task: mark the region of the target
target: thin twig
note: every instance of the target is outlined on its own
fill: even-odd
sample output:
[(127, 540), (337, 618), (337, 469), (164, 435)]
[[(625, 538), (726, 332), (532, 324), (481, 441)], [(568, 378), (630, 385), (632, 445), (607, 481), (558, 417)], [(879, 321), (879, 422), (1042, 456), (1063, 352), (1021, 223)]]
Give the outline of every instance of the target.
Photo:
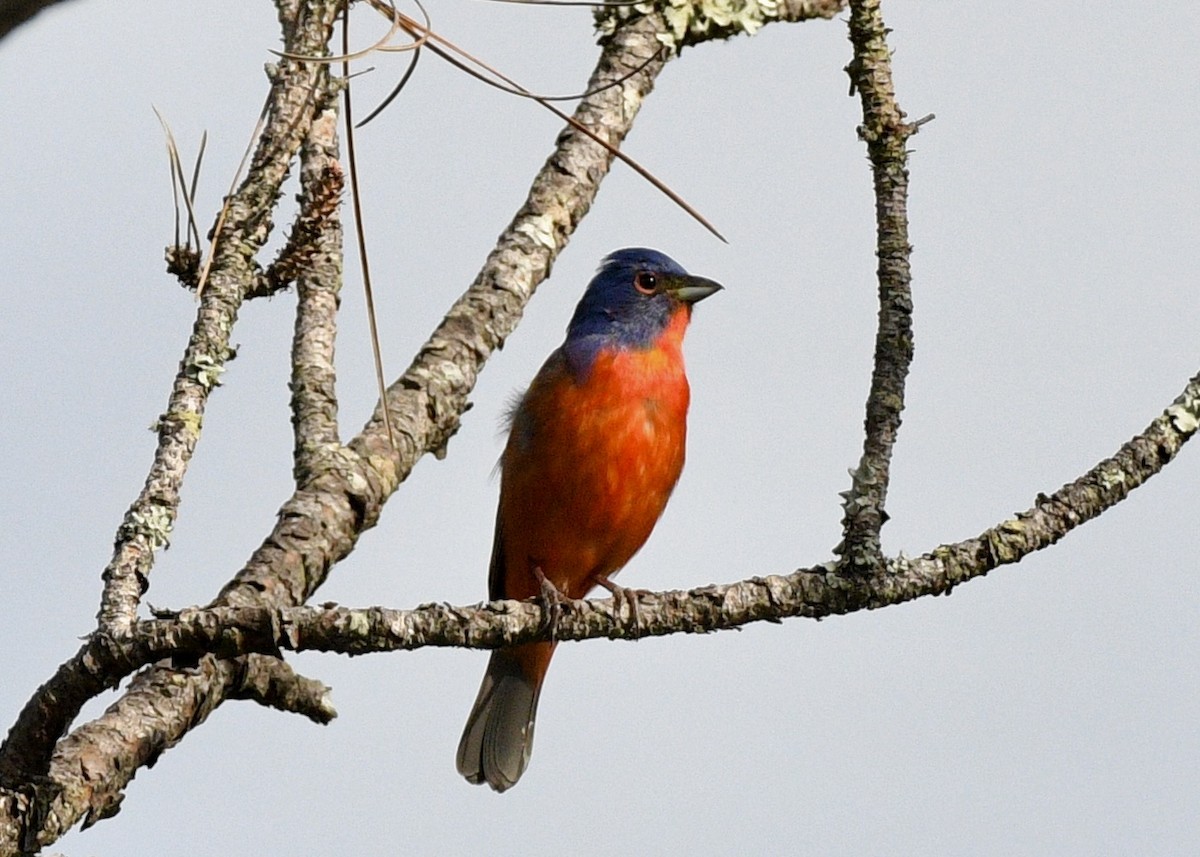
[(220, 237), (230, 209), (230, 202), (251, 154), (263, 130), (271, 104), (270, 95), (264, 103), (245, 150), (232, 178), (228, 192), (213, 229), (209, 246), (196, 286), (196, 298), (201, 299), (209, 275)]
[[(365, 228), (358, 177), (351, 95), (351, 88), (348, 82), (343, 91), (346, 143), (355, 231), (362, 275), (365, 300), (377, 387), (380, 398), (380, 407), (387, 436), (392, 450), (396, 450), (395, 436), (393, 431), (387, 396), (387, 386), (384, 372), (365, 234)], [(343, 54), (348, 51), (348, 35), (349, 3), (342, 14)], [(349, 60), (344, 60), (343, 65), (343, 76), (348, 78), (350, 74)]]
[(195, 168), (192, 186), (190, 190), (183, 175), (181, 159), (176, 141), (170, 126), (160, 112), (153, 105), (152, 108), (164, 131), (171, 165), (173, 198), (175, 203), (175, 245), (179, 245), (178, 210), (179, 191), (181, 191), (188, 214), (189, 242), (194, 238), (198, 249), (200, 245), (194, 208), (194, 194), (207, 137), (206, 131), (203, 137)]

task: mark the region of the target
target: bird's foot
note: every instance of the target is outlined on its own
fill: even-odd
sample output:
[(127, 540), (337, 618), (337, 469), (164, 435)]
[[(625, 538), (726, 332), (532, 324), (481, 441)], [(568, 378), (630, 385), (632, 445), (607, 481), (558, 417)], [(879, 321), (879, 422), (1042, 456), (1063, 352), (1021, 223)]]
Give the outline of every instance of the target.
[(544, 574), (539, 566), (533, 564), (532, 571), (540, 587), (540, 599), (544, 614), (543, 628), (548, 630), (549, 639), (553, 641), (557, 639), (558, 628), (562, 613), (562, 607), (565, 597), (561, 591)]
[(639, 596), (650, 594), (648, 590), (627, 588), (617, 585), (607, 577), (597, 576), (593, 578), (595, 583), (606, 589), (611, 593), (619, 615), (624, 615), (625, 605), (628, 605), (634, 626), (633, 633), (635, 639), (640, 638), (642, 628), (640, 615)]

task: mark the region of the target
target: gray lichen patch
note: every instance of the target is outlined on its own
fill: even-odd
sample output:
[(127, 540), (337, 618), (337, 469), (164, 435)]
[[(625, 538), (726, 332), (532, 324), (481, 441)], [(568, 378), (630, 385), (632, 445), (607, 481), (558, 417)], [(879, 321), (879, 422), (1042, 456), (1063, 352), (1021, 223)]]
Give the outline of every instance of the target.
[(743, 33), (751, 36), (767, 23), (780, 17), (781, 3), (777, 0), (663, 0), (663, 2), (638, 4), (634, 6), (611, 6), (598, 9), (595, 18), (598, 33), (603, 37), (611, 36), (620, 24), (635, 17), (660, 12), (670, 29), (657, 35), (658, 40), (673, 52), (678, 52), (683, 46), (717, 38), (728, 38)]

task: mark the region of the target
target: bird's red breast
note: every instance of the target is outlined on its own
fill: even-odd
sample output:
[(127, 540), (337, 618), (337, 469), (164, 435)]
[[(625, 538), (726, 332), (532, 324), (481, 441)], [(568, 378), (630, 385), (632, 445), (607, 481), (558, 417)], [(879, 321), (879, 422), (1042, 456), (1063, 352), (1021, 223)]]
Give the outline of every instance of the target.
[(646, 541), (680, 476), (684, 461), (689, 390), (681, 349), (691, 307), (681, 305), (656, 343), (648, 349), (605, 348), (599, 352), (585, 378), (576, 379), (558, 353), (548, 361), (525, 395), (501, 461), (503, 474), (497, 526), (502, 543), (502, 568), (493, 568), (491, 597), (523, 599), (539, 594), (541, 588), (532, 571), (534, 564), (566, 597), (583, 598), (595, 585), (595, 577), (605, 577), (621, 568)]

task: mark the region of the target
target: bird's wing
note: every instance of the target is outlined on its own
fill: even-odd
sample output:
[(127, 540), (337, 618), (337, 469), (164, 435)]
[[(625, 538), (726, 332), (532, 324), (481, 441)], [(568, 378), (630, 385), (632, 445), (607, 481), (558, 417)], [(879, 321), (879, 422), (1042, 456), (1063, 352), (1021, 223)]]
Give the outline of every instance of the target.
[(505, 598), (506, 565), (504, 544), (503, 529), (500, 515), (498, 509), (495, 526), (492, 553), (490, 562), (488, 584), (489, 600), (500, 600)]

